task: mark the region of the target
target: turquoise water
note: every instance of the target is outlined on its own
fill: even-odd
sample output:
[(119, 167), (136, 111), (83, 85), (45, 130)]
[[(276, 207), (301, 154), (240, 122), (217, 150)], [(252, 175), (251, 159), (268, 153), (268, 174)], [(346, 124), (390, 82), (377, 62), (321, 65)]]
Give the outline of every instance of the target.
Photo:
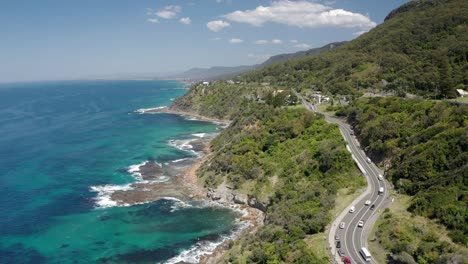
[(69, 81), (14, 84), (0, 84), (0, 216), (0, 263), (147, 263), (164, 262), (189, 249), (218, 241), (233, 229), (237, 215), (231, 210), (194, 204), (190, 206), (179, 206), (180, 201), (166, 200), (127, 207), (96, 208), (96, 192), (90, 191), (92, 186), (129, 184), (135, 180), (127, 170), (129, 166), (149, 160), (161, 163), (194, 156), (193, 154), (168, 145), (170, 140), (194, 137), (194, 133), (210, 133), (216, 131), (216, 125), (169, 114), (138, 114), (133, 111), (137, 109), (169, 105), (172, 99), (184, 94), (183, 84), (170, 81)]

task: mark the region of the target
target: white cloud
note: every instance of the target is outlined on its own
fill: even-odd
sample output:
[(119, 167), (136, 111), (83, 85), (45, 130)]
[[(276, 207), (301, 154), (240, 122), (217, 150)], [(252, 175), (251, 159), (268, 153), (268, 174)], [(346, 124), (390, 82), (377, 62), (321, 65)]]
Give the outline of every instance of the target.
[(301, 44), (294, 45), (294, 47), (302, 49), (307, 49), (311, 48), (311, 46), (305, 43), (299, 43)]
[(298, 40), (290, 40), (291, 43), (298, 43)]
[(255, 44), (262, 45), (263, 44), (267, 44), (270, 42), (267, 40), (259, 40), (255, 41)]
[(160, 17), (166, 19), (171, 19), (176, 17), (178, 13), (180, 13), (182, 8), (180, 6), (176, 5), (171, 5), (164, 7), (164, 9), (157, 11), (155, 14)]
[(218, 37), (214, 38), (211, 40), (218, 41), (223, 39), (219, 37)]
[(152, 23), (159, 23), (159, 20), (156, 18), (149, 18), (148, 17), (147, 22)]
[(181, 18), (180, 21), (182, 23), (187, 25), (191, 24), (191, 19), (188, 17), (183, 17), (185, 18)]
[(207, 27), (211, 30), (215, 32), (217, 32), (221, 30), (226, 27), (229, 27), (230, 25), (230, 23), (225, 21), (219, 20), (214, 20), (216, 21), (211, 21), (207, 23)]
[(312, 28), (323, 27), (355, 27), (368, 29), (376, 26), (377, 24), (364, 15), (340, 9), (336, 9), (319, 3), (302, 0), (297, 1), (283, 0), (276, 0), (269, 6), (258, 6), (256, 9), (243, 11), (236, 11), (223, 16), (232, 22), (245, 23), (255, 26), (261, 26), (267, 23), (277, 23), (301, 28), (308, 27)]
[(282, 40), (278, 39), (274, 39), (270, 41), (268, 40), (258, 40), (253, 43), (260, 45), (267, 44), (282, 44), (283, 42)]
[(242, 43), (244, 41), (242, 39), (234, 38), (232, 39), (231, 40), (230, 38), (229, 43), (236, 44)]

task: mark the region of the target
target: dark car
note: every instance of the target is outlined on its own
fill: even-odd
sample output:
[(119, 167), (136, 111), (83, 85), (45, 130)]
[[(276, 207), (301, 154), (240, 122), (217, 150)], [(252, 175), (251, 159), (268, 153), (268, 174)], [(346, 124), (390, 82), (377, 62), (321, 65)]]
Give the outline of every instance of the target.
[(337, 251), (340, 257), (342, 257), (346, 254), (344, 252), (340, 247)]
[(336, 248), (341, 248), (341, 241), (337, 241), (336, 244)]
[(370, 206), (370, 210), (374, 210), (375, 206), (375, 204), (373, 204)]

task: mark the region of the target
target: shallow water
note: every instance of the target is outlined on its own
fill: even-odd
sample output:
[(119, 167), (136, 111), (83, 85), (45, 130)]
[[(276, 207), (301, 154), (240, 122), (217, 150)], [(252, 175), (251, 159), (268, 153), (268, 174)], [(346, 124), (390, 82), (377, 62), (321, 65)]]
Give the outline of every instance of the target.
[(204, 241), (216, 241), (230, 233), (234, 226), (237, 214), (228, 209), (200, 205), (188, 206), (174, 200), (164, 200), (147, 204), (124, 207), (97, 208), (96, 193), (90, 188), (107, 185), (124, 186), (136, 180), (128, 171), (128, 167), (148, 160), (163, 163), (193, 157), (194, 153), (170, 144), (174, 140), (190, 140), (216, 131), (216, 125), (169, 114), (138, 114), (133, 110), (168, 105), (172, 99), (184, 94), (183, 84), (170, 81), (71, 81), (66, 82), (47, 82), (0, 85), (0, 216), (0, 258), (2, 263), (79, 263), (102, 262), (125, 263), (131, 262), (146, 263), (163, 262)]

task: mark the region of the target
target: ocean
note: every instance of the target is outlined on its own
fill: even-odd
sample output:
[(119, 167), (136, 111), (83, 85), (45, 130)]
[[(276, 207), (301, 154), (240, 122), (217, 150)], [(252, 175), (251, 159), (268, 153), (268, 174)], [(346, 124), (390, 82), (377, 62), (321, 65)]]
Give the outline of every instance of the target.
[(197, 154), (184, 147), (193, 139), (209, 133), (216, 133), (220, 127), (214, 124), (170, 114), (141, 114), (135, 110), (169, 105), (173, 99), (183, 95), (186, 91), (184, 84), (173, 81), (134, 80), (122, 81), (70, 81), (0, 84), (0, 263), (175, 263), (179, 261), (196, 262), (202, 252), (211, 250), (238, 227), (238, 213), (230, 209), (199, 202), (185, 202), (170, 198), (142, 204), (118, 206), (109, 199), (113, 191), (127, 188), (138, 179), (138, 165), (148, 161), (166, 164), (176, 161), (194, 158)]

